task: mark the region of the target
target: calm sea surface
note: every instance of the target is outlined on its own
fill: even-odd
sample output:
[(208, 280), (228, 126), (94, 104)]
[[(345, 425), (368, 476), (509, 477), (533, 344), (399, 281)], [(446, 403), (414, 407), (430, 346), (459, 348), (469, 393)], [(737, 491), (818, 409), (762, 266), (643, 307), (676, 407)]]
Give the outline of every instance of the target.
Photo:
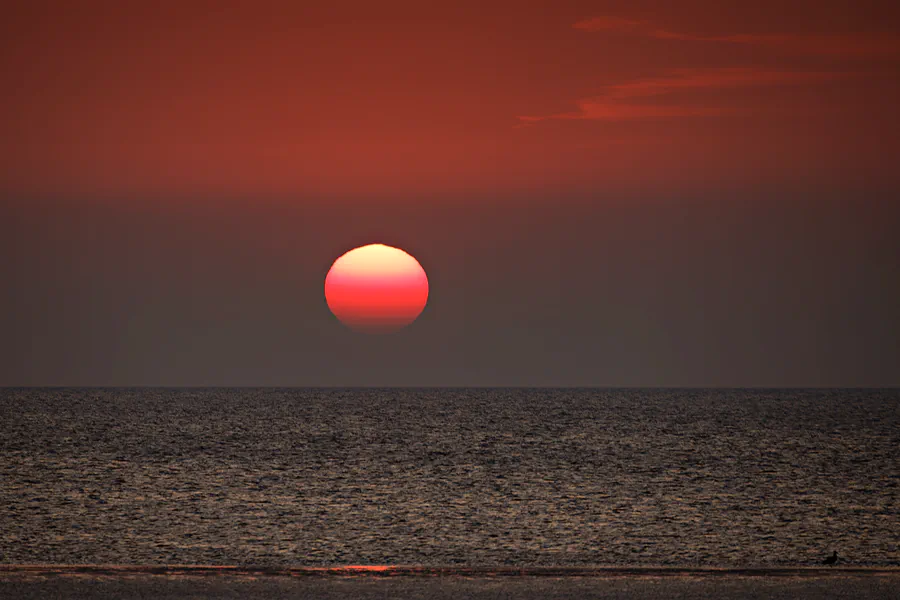
[(900, 565), (900, 390), (872, 390), (280, 389), (0, 389), (0, 563), (60, 563), (326, 565), (338, 564), (783, 566), (816, 564), (835, 548), (849, 565)]

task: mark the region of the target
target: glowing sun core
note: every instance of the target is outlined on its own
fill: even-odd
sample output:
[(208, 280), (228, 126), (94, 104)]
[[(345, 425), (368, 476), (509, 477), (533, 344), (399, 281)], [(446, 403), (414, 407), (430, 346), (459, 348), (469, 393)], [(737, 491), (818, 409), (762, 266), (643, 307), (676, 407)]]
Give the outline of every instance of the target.
[(325, 282), (325, 296), (328, 307), (342, 323), (354, 330), (372, 333), (382, 333), (395, 331), (413, 322), (423, 311), (427, 302), (429, 289), (428, 280), (424, 270), (416, 259), (401, 249), (381, 244), (372, 244), (353, 249), (338, 258), (328, 272)]

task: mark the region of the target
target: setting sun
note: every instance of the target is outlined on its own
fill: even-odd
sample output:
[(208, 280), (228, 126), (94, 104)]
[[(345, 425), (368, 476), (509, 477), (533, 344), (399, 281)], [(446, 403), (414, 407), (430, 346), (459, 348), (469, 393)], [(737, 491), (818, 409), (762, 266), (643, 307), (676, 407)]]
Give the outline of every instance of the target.
[(422, 312), (427, 302), (429, 289), (428, 280), (424, 270), (416, 259), (401, 249), (381, 244), (372, 244), (353, 249), (337, 259), (329, 271), (325, 281), (325, 296), (329, 308), (342, 323), (354, 330), (370, 333), (385, 333), (398, 330), (414, 321)]

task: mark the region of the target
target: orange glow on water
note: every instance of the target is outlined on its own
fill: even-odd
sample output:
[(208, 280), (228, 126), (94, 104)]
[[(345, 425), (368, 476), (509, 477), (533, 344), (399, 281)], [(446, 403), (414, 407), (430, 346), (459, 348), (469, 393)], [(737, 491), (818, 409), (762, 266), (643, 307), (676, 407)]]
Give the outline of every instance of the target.
[(325, 296), (329, 308), (340, 321), (352, 329), (370, 333), (382, 333), (395, 331), (413, 322), (423, 311), (427, 302), (429, 289), (428, 280), (424, 270), (415, 258), (400, 249), (380, 244), (372, 244), (351, 250), (338, 258), (332, 266), (325, 280)]

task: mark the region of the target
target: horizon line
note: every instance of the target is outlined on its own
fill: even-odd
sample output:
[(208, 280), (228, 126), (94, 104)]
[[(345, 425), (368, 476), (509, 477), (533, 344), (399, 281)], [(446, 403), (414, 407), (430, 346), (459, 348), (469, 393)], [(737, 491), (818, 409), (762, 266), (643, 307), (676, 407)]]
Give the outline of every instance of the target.
[(272, 385), (268, 384), (254, 385), (205, 384), (189, 385), (143, 384), (92, 384), (88, 385), (70, 384), (27, 384), (25, 385), (0, 385), (0, 390), (19, 389), (180, 389), (188, 390), (205, 389), (265, 389), (276, 390), (280, 389), (303, 390), (363, 390), (414, 389), (431, 390), (496, 389), (549, 390), (900, 390), (900, 384), (880, 385), (696, 385)]

